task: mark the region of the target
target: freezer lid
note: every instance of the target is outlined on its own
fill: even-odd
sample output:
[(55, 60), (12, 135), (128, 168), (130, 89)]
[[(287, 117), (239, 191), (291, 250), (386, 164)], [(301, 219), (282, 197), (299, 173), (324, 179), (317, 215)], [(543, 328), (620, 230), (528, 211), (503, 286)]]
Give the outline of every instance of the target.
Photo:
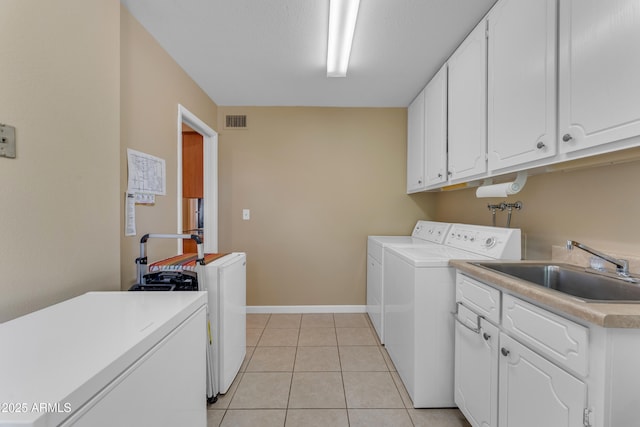
[[(29, 425), (58, 425), (71, 414), (66, 410), (75, 411), (91, 398), (197, 310), (203, 308), (207, 302), (207, 292), (91, 292), (1, 324), (0, 339), (3, 348), (0, 354), (0, 402), (27, 404), (28, 412), (7, 412), (0, 414), (0, 422), (19, 423)], [(34, 405), (43, 404), (58, 405), (59, 412), (42, 412), (32, 410)]]

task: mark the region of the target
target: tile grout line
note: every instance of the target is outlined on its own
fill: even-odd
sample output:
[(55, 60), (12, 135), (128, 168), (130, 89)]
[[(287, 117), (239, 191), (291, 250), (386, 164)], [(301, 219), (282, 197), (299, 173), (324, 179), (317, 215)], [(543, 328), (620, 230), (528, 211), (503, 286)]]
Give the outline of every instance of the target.
[(300, 324), (298, 330), (298, 334), (296, 342), (296, 347), (293, 364), (291, 368), (291, 377), (290, 379), (289, 390), (285, 412), (284, 426), (286, 426), (288, 415), (289, 417), (289, 408), (291, 399), (293, 384), (293, 380), (295, 372), (295, 368), (297, 357), (299, 345), (300, 336), (302, 328), (302, 317), (301, 315)]

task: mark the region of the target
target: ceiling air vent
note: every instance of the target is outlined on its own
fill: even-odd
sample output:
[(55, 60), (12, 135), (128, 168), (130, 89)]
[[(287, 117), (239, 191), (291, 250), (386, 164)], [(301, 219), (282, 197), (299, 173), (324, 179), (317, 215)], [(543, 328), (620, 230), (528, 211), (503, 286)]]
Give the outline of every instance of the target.
[(247, 129), (247, 115), (225, 115), (225, 129)]

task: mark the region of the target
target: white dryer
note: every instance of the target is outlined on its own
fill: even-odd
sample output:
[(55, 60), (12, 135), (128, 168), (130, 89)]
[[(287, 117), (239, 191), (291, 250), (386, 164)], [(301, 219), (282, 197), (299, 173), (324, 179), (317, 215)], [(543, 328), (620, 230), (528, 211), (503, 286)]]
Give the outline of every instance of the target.
[(421, 220), (416, 223), (411, 236), (368, 236), (367, 249), (368, 254), (367, 261), (367, 311), (381, 343), (385, 343), (384, 322), (384, 248), (391, 247), (434, 246), (441, 246), (452, 224), (447, 223)]
[(455, 311), (455, 269), (449, 266), (449, 259), (521, 259), (521, 234), (519, 229), (453, 224), (446, 236), (443, 245), (427, 247), (385, 247), (384, 266), (384, 314), (385, 346), (416, 408), (455, 407), (454, 396), (454, 320), (451, 313)]

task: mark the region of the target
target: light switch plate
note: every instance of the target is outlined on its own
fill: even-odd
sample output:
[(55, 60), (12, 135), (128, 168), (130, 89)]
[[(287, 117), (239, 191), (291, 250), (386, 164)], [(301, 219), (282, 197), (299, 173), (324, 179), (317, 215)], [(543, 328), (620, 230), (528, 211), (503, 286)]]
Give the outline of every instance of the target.
[(0, 157), (15, 158), (16, 156), (16, 148), (15, 127), (3, 124), (0, 123)]

